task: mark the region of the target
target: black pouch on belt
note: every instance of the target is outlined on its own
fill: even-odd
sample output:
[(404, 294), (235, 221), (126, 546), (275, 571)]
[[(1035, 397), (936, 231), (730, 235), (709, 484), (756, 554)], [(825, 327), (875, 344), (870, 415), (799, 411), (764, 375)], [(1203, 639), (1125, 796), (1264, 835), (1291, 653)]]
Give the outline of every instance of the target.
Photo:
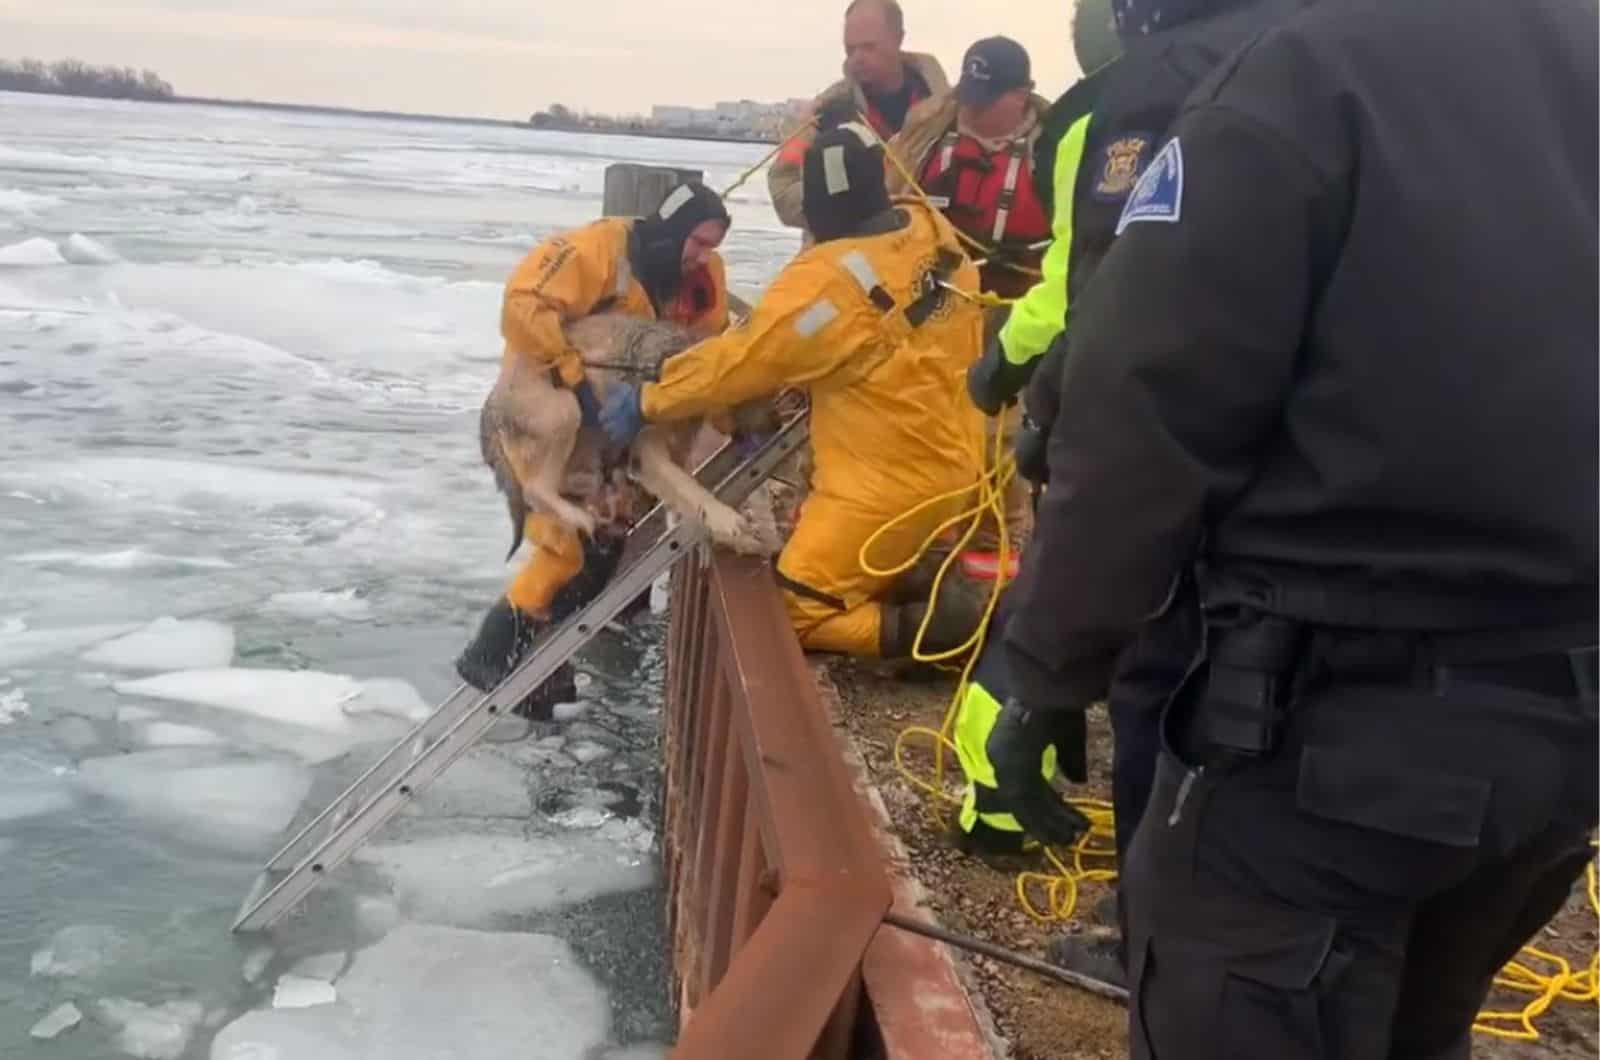
[(1206, 687), (1195, 716), (1197, 742), (1220, 751), (1248, 757), (1267, 756), (1277, 749), (1286, 711), (1293, 696), (1296, 673), (1302, 654), (1305, 625), (1295, 620), (1251, 610), (1230, 608), (1224, 615), (1207, 615), (1207, 662)]

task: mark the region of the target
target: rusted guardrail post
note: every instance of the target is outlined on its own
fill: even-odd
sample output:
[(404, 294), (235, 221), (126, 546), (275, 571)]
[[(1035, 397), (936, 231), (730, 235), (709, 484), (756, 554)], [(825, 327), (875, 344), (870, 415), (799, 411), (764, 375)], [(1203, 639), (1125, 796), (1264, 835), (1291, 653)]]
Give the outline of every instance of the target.
[(669, 645), (665, 851), (671, 928), (685, 1020), (674, 1055), (691, 1060), (847, 1057), (861, 1008), (861, 964), (892, 898), (878, 849), (841, 757), (827, 716), (765, 564), (718, 553), (704, 566), (686, 562), (675, 571)]

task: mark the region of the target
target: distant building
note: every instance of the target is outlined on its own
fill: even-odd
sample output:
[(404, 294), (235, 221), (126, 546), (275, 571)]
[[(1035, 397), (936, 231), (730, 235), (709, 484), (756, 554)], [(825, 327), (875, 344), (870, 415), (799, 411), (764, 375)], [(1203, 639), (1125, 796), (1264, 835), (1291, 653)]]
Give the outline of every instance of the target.
[(753, 135), (774, 136), (795, 125), (798, 113), (810, 102), (806, 100), (789, 100), (773, 104), (747, 100), (719, 101), (710, 108), (698, 108), (674, 105), (654, 105), (649, 124), (662, 128), (710, 131), (728, 135)]

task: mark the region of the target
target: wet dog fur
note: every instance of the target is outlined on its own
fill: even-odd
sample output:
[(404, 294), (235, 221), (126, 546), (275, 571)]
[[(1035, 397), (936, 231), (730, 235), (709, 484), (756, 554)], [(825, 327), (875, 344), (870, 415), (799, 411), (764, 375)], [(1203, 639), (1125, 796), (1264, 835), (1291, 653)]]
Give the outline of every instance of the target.
[[(508, 559), (521, 544), (527, 514), (543, 511), (587, 536), (602, 528), (620, 533), (642, 516), (649, 503), (639, 487), (679, 515), (705, 524), (715, 542), (743, 552), (770, 552), (740, 513), (714, 498), (685, 467), (703, 421), (697, 418), (672, 424), (647, 425), (622, 459), (608, 460), (609, 443), (602, 429), (583, 426), (576, 395), (553, 382), (548, 368), (526, 357), (508, 356), (480, 414), (480, 451), (506, 501), (514, 536)], [(663, 361), (694, 343), (692, 332), (676, 324), (605, 312), (571, 323), (564, 329), (568, 340), (584, 357), (591, 386), (602, 403), (609, 389), (624, 382), (640, 383), (657, 377)], [(741, 429), (766, 432), (776, 429), (778, 418), (770, 402), (754, 402), (734, 410), (734, 420)]]

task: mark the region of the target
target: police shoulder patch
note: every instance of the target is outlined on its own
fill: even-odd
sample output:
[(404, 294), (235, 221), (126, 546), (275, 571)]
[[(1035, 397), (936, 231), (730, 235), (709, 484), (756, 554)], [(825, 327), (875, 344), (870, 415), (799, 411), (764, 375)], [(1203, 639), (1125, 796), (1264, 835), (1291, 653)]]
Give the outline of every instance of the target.
[(1109, 143), (1102, 152), (1098, 175), (1091, 192), (1096, 198), (1106, 201), (1122, 201), (1133, 187), (1143, 169), (1154, 138), (1146, 133), (1131, 133), (1119, 137)]
[(1181, 217), (1184, 177), (1183, 156), (1179, 139), (1173, 138), (1158, 152), (1136, 184), (1123, 209), (1114, 234), (1120, 236), (1129, 225), (1140, 222), (1177, 223)]

